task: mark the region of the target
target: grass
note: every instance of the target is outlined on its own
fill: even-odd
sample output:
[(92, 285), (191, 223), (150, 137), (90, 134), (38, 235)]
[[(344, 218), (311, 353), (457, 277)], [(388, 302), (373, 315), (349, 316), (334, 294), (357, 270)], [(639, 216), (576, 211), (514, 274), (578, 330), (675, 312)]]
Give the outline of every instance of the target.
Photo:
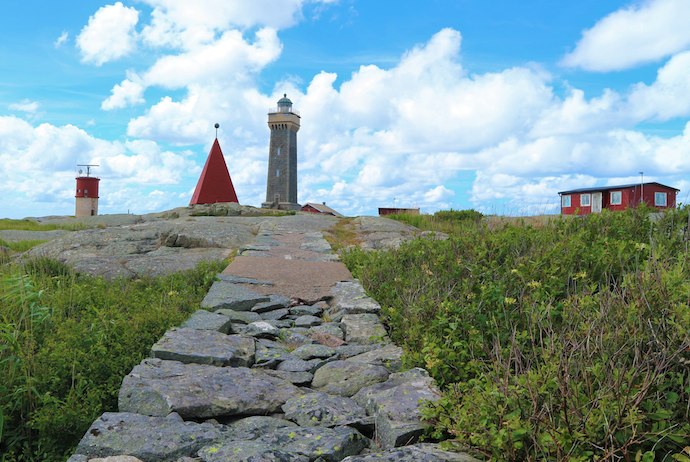
[(43, 224), (33, 220), (25, 219), (20, 220), (3, 218), (5, 219), (0, 219), (0, 230), (12, 230), (35, 231), (40, 231), (63, 230), (74, 231), (91, 228), (92, 226), (79, 222), (59, 224), (52, 223), (50, 224)]
[(46, 240), (30, 240), (16, 241), (10, 242), (0, 239), (0, 247), (7, 247), (12, 251), (21, 253), (48, 241)]
[(354, 227), (353, 218), (341, 218), (335, 225), (324, 233), (324, 237), (331, 246), (335, 252), (341, 251), (353, 246), (358, 246), (361, 242)]
[(227, 266), (227, 261), (201, 263), (196, 269), (162, 277), (107, 281), (101, 278), (77, 274), (63, 263), (47, 258), (37, 258), (22, 263), (0, 264), (0, 459), (4, 462), (62, 462), (67, 458), (90, 425), (102, 412), (117, 410), (117, 397), (122, 378), (149, 353), (150, 348), (169, 327), (177, 325), (195, 311), (218, 273)]

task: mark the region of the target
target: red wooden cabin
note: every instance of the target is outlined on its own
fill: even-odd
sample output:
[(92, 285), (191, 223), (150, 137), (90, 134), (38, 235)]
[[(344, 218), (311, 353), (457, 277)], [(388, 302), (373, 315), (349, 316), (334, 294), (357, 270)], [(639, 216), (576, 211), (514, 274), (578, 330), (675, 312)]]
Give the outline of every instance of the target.
[(655, 182), (633, 184), (613, 186), (604, 186), (563, 191), (558, 193), (561, 199), (561, 215), (586, 215), (592, 213), (600, 213), (602, 209), (617, 210), (624, 210), (638, 205), (643, 202), (648, 206), (660, 209), (675, 208), (678, 189)]

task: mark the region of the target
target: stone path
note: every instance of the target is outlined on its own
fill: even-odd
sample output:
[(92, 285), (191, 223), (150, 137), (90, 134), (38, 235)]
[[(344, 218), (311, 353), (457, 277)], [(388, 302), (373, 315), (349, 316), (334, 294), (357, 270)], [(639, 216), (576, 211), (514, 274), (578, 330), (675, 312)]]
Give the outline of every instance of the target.
[(416, 444), (423, 427), (419, 420), (419, 400), (436, 400), (440, 396), (433, 381), (422, 368), (401, 372), (401, 349), (391, 343), (378, 316), (380, 306), (365, 294), (363, 288), (337, 259), (318, 229), (295, 231), (295, 227), (276, 220), (261, 224), (254, 243), (246, 246), (210, 289), (199, 310), (181, 326), (170, 330), (151, 348), (151, 358), (143, 360), (123, 381), (119, 396), (119, 413), (104, 413), (87, 432), (69, 462), (103, 461), (249, 461), (348, 461), (471, 461), (470, 456), (442, 451), (436, 444)]

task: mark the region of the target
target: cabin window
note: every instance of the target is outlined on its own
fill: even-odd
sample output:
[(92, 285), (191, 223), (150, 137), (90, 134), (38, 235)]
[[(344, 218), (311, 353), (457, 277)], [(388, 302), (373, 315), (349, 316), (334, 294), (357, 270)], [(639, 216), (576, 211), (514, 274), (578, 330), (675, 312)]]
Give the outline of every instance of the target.
[(621, 205), (622, 203), (622, 192), (620, 191), (612, 191), (610, 194), (610, 201), (611, 205)]
[(657, 206), (663, 206), (663, 207), (667, 206), (667, 193), (661, 192), (655, 192), (654, 199), (654, 205)]
[(562, 198), (562, 208), (571, 207), (571, 196), (569, 195), (563, 195)]
[(585, 206), (590, 206), (591, 204), (591, 195), (589, 194), (581, 194), (580, 197), (580, 205), (584, 207)]
[(87, 196), (88, 198), (88, 191), (86, 188), (84, 191), (84, 196)]

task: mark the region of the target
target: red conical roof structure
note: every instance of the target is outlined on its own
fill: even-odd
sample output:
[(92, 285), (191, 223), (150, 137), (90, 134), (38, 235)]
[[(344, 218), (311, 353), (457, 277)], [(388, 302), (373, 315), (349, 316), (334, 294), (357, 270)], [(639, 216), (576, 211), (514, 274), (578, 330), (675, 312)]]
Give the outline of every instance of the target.
[(238, 199), (229, 174), (219, 143), (216, 137), (202, 172), (189, 205), (214, 203), (223, 202), (233, 202), (238, 203)]

